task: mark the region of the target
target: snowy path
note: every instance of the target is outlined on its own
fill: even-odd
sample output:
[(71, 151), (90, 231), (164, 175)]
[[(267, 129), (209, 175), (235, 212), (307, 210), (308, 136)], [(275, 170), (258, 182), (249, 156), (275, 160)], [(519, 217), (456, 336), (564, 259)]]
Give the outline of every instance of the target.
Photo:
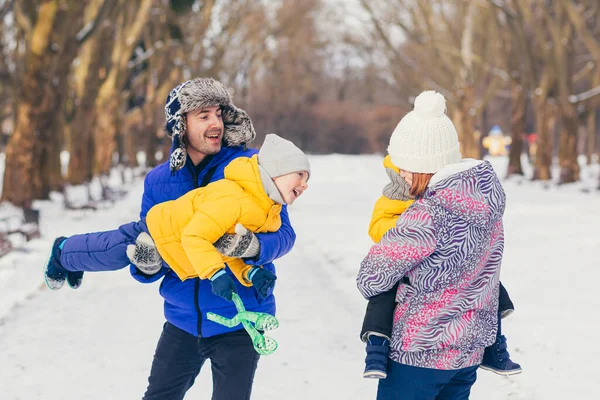
[[(52, 236), (112, 228), (137, 216), (142, 187), (138, 183), (127, 198), (113, 209), (96, 213), (62, 215), (54, 202), (42, 203), (44, 239), (29, 243), (29, 252), (17, 252), (0, 260), (0, 398), (4, 400), (55, 399), (137, 399), (143, 394), (153, 354), (164, 321), (158, 285), (140, 285), (130, 278), (127, 270), (86, 276), (82, 289), (53, 292), (41, 287), (41, 270)], [(277, 263), (279, 279), (277, 286), (279, 329), (272, 334), (281, 345), (275, 354), (261, 358), (256, 377), (253, 399), (375, 399), (376, 382), (361, 379), (364, 349), (357, 337), (366, 303), (357, 292), (354, 281), (358, 266), (370, 243), (365, 231), (373, 203), (385, 181), (379, 157), (315, 156), (309, 192), (292, 209), (291, 216), (299, 238), (293, 251)], [(502, 278), (518, 309), (504, 324), (513, 358), (522, 364), (526, 373), (508, 379), (480, 371), (471, 399), (527, 399), (600, 398), (596, 361), (600, 355), (600, 346), (596, 345), (600, 324), (595, 316), (600, 305), (597, 293), (600, 214), (598, 194), (584, 195), (571, 188), (544, 190), (537, 185), (505, 184), (509, 200), (506, 217), (506, 245)], [(207, 364), (186, 399), (209, 399), (211, 390), (210, 369)]]

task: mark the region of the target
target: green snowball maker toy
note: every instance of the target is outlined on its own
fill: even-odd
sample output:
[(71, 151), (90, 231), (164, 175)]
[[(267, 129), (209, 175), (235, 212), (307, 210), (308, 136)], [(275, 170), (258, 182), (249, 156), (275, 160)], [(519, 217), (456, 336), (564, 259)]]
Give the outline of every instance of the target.
[(264, 355), (268, 355), (273, 353), (277, 349), (278, 345), (275, 340), (260, 333), (259, 330), (264, 331), (272, 330), (278, 328), (279, 324), (277, 319), (273, 316), (266, 313), (246, 311), (243, 302), (237, 294), (233, 292), (232, 299), (238, 312), (233, 318), (229, 319), (211, 312), (207, 313), (207, 319), (230, 328), (237, 326), (241, 323), (252, 339), (253, 345), (258, 354)]

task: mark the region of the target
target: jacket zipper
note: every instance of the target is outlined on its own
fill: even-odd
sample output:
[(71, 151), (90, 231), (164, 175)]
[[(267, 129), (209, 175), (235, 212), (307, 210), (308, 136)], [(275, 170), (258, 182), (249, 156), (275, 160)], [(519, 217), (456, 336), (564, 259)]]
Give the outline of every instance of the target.
[[(198, 183), (198, 174), (196, 168), (190, 166), (190, 163), (186, 163), (192, 174), (194, 186), (195, 189), (206, 186), (210, 181), (216, 170), (216, 166), (212, 167), (211, 169), (207, 170), (204, 176), (200, 185)], [(195, 277), (194, 301), (197, 314), (197, 323), (198, 341), (202, 336), (201, 332), (202, 326), (202, 316), (201, 309), (199, 305), (199, 291), (200, 279)]]
[[(200, 278), (195, 278), (194, 299), (195, 307), (197, 314), (197, 326), (198, 340), (202, 337), (201, 333), (202, 323), (202, 315), (201, 310), (199, 306), (199, 288)], [(194, 167), (190, 166), (190, 162), (187, 162), (186, 165), (192, 174), (193, 180), (194, 189), (198, 188), (198, 176), (197, 172)]]

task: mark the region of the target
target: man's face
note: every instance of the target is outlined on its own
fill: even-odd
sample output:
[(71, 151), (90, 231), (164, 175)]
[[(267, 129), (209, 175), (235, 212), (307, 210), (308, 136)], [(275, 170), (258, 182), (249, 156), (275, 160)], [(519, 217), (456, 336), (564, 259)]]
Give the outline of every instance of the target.
[(219, 152), (221, 149), (224, 130), (224, 126), (221, 114), (221, 108), (218, 106), (199, 109), (186, 113), (186, 132), (185, 137), (188, 153), (193, 161), (201, 160), (207, 155), (213, 155)]

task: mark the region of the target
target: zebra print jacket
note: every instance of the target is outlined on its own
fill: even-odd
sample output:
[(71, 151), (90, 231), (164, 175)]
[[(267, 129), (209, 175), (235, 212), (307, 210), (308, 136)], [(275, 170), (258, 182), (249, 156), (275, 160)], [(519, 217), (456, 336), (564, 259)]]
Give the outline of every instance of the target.
[(434, 175), (424, 196), (399, 217), (396, 227), (388, 231), (379, 243), (374, 244), (361, 264), (357, 280), (359, 291), (367, 298), (389, 290), (406, 275), (410, 279), (410, 285), (400, 283), (396, 297), (397, 305), (394, 314), (390, 358), (397, 362), (412, 366), (444, 370), (461, 369), (481, 363), (484, 348), (494, 342), (497, 326), (499, 276), (504, 244), (502, 219), (505, 207), (505, 193), (490, 163), (468, 159), (446, 167)]

